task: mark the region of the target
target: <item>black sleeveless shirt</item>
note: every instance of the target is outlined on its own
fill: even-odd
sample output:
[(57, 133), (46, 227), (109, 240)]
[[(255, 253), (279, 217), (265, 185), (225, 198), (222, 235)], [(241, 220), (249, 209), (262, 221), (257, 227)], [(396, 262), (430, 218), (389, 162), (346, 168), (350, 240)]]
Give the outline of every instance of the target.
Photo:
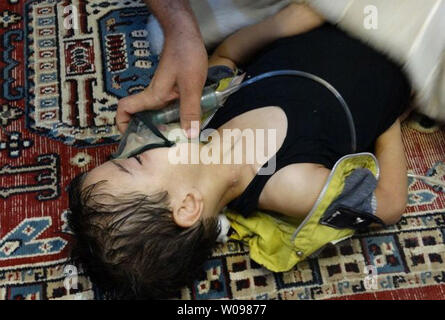
[[(394, 123), (408, 105), (411, 91), (408, 81), (400, 67), (381, 54), (329, 24), (324, 25), (305, 34), (281, 39), (266, 48), (247, 65), (243, 67), (249, 78), (270, 71), (284, 69), (300, 70), (312, 73), (326, 80), (338, 90), (347, 103), (354, 119), (357, 137), (357, 152), (373, 152), (375, 140)], [(330, 170), (341, 156), (351, 153), (351, 138), (346, 116), (339, 102), (331, 92), (319, 84), (307, 79), (288, 76), (280, 76), (259, 81), (233, 94), (217, 112), (206, 128), (216, 129), (233, 118), (248, 111), (267, 106), (280, 106), (286, 114), (288, 125), (287, 135), (281, 147), (275, 155), (276, 172), (288, 165), (295, 163), (312, 163), (321, 164)], [(233, 200), (228, 207), (246, 216), (256, 209), (261, 192), (272, 175), (256, 175), (241, 196)]]

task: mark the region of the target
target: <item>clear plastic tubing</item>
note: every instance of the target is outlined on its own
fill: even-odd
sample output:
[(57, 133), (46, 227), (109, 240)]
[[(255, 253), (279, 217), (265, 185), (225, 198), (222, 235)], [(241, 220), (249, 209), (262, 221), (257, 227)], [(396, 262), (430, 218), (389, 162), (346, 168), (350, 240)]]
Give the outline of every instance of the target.
[(293, 70), (277, 70), (264, 73), (249, 79), (240, 84), (239, 86), (233, 88), (226, 93), (229, 95), (243, 88), (256, 82), (264, 79), (273, 77), (278, 76), (294, 76), (306, 78), (316, 82), (327, 88), (337, 99), (340, 103), (345, 113), (349, 126), (351, 141), (351, 149), (352, 153), (356, 153), (357, 148), (355, 124), (352, 115), (348, 106), (346, 102), (339, 92), (327, 81), (313, 74), (301, 71)]

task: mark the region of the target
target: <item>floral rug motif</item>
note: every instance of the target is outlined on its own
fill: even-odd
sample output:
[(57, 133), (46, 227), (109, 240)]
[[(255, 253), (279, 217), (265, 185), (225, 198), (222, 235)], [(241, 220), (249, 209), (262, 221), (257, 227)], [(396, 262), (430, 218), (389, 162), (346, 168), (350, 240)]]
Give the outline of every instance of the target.
[[(118, 99), (138, 91), (149, 83), (158, 62), (158, 57), (152, 55), (146, 38), (145, 25), (149, 13), (142, 0), (95, 1), (83, 0), (31, 0), (25, 1), (5, 0), (0, 3), (0, 71), (4, 79), (0, 93), (0, 299), (102, 299), (102, 295), (88, 279), (67, 263), (68, 248), (71, 236), (66, 224), (68, 205), (66, 188), (73, 177), (104, 162), (115, 148), (119, 135), (113, 121)], [(318, 257), (302, 262), (291, 271), (283, 273), (272, 273), (250, 260), (247, 247), (240, 243), (230, 242), (215, 249), (213, 256), (206, 262), (205, 270), (193, 286), (178, 293), (178, 298), (191, 299), (312, 299), (382, 297), (390, 295), (404, 297), (409, 290), (416, 290), (424, 298), (440, 296), (445, 282), (445, 191), (434, 183), (409, 178), (409, 205), (403, 219), (395, 226), (382, 230), (374, 230), (325, 249)], [(404, 126), (403, 135), (410, 173), (430, 176), (437, 180), (445, 181), (445, 130), (429, 134), (420, 133)], [(377, 275), (376, 281), (371, 283), (365, 269), (373, 265)], [(71, 17), (72, 10), (77, 10), (79, 18), (75, 23)]]

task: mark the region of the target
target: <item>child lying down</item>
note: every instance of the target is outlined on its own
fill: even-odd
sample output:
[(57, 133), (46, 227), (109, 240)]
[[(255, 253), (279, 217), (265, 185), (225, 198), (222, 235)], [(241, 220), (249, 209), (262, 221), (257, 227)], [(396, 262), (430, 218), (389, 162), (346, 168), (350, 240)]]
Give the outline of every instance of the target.
[[(256, 209), (271, 211), (294, 217), (304, 217), (312, 208), (335, 162), (350, 152), (350, 136), (344, 112), (329, 91), (314, 82), (292, 77), (277, 77), (258, 82), (232, 95), (223, 108), (219, 109), (208, 125), (222, 135), (224, 129), (275, 129), (277, 151), (270, 155), (275, 157), (276, 169), (272, 175), (256, 174), (267, 162), (220, 164), (174, 164), (169, 161), (169, 151), (185, 146), (179, 143), (172, 147), (152, 149), (129, 159), (108, 161), (71, 182), (69, 223), (77, 240), (72, 253), (97, 285), (118, 297), (138, 297), (165, 298), (177, 294), (178, 290), (196, 277), (215, 244), (219, 232), (217, 215), (226, 206), (246, 216)], [(408, 104), (411, 92), (408, 82), (399, 67), (377, 52), (323, 21), (321, 17), (304, 5), (293, 4), (256, 25), (242, 29), (225, 40), (210, 57), (209, 66), (223, 65), (233, 69), (240, 66), (251, 76), (278, 69), (294, 69), (313, 73), (327, 80), (343, 95), (351, 110), (357, 133), (357, 152), (372, 151), (380, 162), (380, 176), (374, 194), (374, 216), (383, 224), (395, 224), (405, 210), (407, 195), (406, 166), (399, 119)], [(208, 148), (222, 140), (199, 144), (200, 149)], [(243, 139), (231, 141), (230, 149), (235, 149)], [(244, 157), (248, 150), (243, 146)]]

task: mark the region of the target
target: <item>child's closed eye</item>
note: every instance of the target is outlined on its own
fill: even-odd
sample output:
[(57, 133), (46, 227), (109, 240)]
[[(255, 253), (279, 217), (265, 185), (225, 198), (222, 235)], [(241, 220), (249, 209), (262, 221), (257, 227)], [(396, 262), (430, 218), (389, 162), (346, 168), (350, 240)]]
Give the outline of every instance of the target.
[(132, 157), (135, 158), (139, 163), (140, 164), (142, 165), (142, 162), (139, 155), (136, 155)]

